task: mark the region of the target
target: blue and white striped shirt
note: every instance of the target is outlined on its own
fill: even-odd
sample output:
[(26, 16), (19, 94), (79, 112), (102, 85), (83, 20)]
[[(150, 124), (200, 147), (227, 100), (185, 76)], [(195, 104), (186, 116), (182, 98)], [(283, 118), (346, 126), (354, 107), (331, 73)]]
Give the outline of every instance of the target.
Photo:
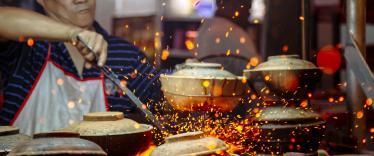
[[(66, 71), (78, 77), (78, 73), (66, 48), (62, 42), (36, 41), (34, 45), (30, 47), (26, 43), (14, 42), (1, 43), (0, 50), (0, 70), (5, 83), (2, 89), (4, 93), (4, 103), (0, 113), (0, 125), (8, 125), (14, 117), (28, 93), (34, 84), (36, 78), (46, 60), (49, 45), (51, 45), (51, 56), (52, 60)], [(109, 36), (96, 22), (94, 25), (98, 33), (102, 34), (108, 43), (108, 53), (107, 64), (116, 73), (127, 82), (127, 86), (139, 97), (141, 101), (148, 104), (151, 108), (162, 98), (160, 81), (158, 80), (160, 72), (146, 61), (146, 57), (138, 48), (121, 38)], [(132, 112), (137, 108), (132, 104), (127, 96), (123, 96), (116, 92), (112, 92), (107, 98), (111, 111)], [(83, 74), (83, 78), (96, 78), (100, 76), (100, 71), (94, 67), (90, 69), (84, 69)]]

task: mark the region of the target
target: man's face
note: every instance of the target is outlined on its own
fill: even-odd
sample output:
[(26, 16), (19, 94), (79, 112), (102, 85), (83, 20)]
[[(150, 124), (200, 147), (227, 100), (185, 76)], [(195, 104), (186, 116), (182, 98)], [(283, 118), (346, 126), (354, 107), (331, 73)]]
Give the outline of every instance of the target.
[(95, 14), (96, 0), (37, 0), (39, 4), (41, 4), (49, 16), (56, 18), (62, 22), (71, 24), (84, 28), (88, 28), (92, 26), (94, 20)]

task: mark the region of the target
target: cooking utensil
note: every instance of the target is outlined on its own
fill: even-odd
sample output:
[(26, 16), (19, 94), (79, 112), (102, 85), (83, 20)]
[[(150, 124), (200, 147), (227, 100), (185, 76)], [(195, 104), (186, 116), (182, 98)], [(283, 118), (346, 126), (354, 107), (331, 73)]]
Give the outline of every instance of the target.
[(227, 71), (223, 70), (221, 64), (211, 63), (186, 63), (183, 65), (179, 65), (179, 69), (172, 74), (163, 74), (159, 77), (162, 84), (162, 89), (167, 100), (175, 109), (183, 111), (213, 111), (227, 112), (231, 111), (236, 107), (245, 91), (246, 85), (242, 82), (245, 77), (238, 77)]
[(80, 139), (78, 133), (64, 132), (55, 132), (51, 133), (43, 133), (34, 135), (34, 140), (22, 143), (16, 146), (8, 156), (21, 156), (42, 155), (76, 155), (99, 156), (103, 156), (107, 155), (99, 146), (92, 142), (84, 139)]
[[(163, 130), (163, 128), (160, 123), (155, 117), (152, 112), (149, 111), (144, 105), (136, 96), (127, 86), (123, 85), (121, 85), (121, 82), (118, 75), (114, 73), (111, 69), (111, 68), (106, 65), (105, 65), (101, 67), (96, 66), (103, 72), (105, 76), (106, 77), (110, 80), (128, 96), (131, 102), (136, 105), (138, 109), (139, 109), (145, 114), (147, 119), (155, 126), (159, 129), (162, 130)], [(90, 48), (78, 35), (77, 39), (89, 49), (89, 51), (93, 53), (96, 59), (98, 59), (99, 58), (93, 50), (91, 46)]]
[(250, 141), (254, 151), (258, 154), (282, 154), (288, 152), (315, 153), (317, 153), (320, 141), (321, 141), (325, 128), (325, 124), (326, 122), (322, 120), (318, 114), (314, 113), (309, 110), (304, 110), (287, 107), (269, 107), (261, 110), (258, 117), (254, 118), (253, 122), (251, 124), (253, 127), (254, 131), (259, 132), (257, 136), (253, 137)]
[(84, 115), (82, 122), (76, 125), (63, 129), (63, 131), (70, 131), (74, 132), (79, 133), (81, 138), (94, 142), (104, 149), (109, 155), (114, 156), (135, 155), (143, 151), (148, 148), (152, 143), (152, 131), (153, 127), (149, 125), (144, 124), (140, 124), (130, 119), (124, 118), (124, 114), (121, 112), (99, 112), (95, 113), (91, 113)]
[(304, 60), (298, 59), (298, 55), (280, 55), (278, 56), (270, 56), (267, 62), (262, 63), (254, 69), (248, 70), (244, 70), (244, 75), (248, 78), (251, 89), (255, 91), (257, 94), (262, 96), (264, 100), (275, 101), (279, 101), (284, 100), (289, 102), (293, 101), (298, 102), (307, 99), (308, 94), (313, 90), (316, 83), (318, 82), (322, 75), (322, 71), (312, 63)]

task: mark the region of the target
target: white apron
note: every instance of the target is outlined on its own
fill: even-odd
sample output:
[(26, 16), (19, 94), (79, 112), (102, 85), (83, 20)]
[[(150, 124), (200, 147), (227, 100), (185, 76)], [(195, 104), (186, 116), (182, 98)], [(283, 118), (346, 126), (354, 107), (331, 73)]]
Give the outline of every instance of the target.
[(102, 74), (99, 78), (81, 79), (76, 77), (72, 74), (65, 71), (50, 58), (51, 48), (49, 48), (47, 58), (31, 89), (11, 123), (11, 125), (18, 127), (23, 134), (32, 135), (36, 133), (51, 131), (69, 126), (82, 120), (84, 114), (91, 112), (102, 112), (108, 110), (107, 98), (105, 93), (104, 78)]

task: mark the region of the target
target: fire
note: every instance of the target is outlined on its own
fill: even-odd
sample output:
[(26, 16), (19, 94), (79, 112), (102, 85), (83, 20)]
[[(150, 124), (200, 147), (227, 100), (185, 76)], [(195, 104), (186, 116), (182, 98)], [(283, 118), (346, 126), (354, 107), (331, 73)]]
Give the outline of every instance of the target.
[(136, 155), (137, 156), (150, 156), (152, 152), (156, 147), (157, 146), (153, 145), (149, 147), (149, 148), (142, 152)]

